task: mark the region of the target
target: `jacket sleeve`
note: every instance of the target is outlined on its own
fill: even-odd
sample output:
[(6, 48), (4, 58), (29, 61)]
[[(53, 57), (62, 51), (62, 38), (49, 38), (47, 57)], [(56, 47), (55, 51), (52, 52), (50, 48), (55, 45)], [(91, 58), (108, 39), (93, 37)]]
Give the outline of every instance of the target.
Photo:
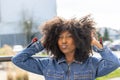
[(104, 46), (102, 50), (101, 48), (101, 50), (94, 46), (93, 48), (95, 52), (101, 53), (100, 54), (102, 58), (100, 59), (102, 60), (100, 60), (95, 64), (96, 68), (96, 77), (104, 76), (105, 75), (113, 71), (119, 67), (120, 67), (120, 61), (112, 52), (108, 47)]
[(36, 42), (30, 46), (26, 48), (22, 51), (13, 57), (12, 57), (11, 61), (17, 66), (25, 70), (35, 73), (43, 75), (43, 71), (46, 66), (47, 66), (49, 59), (37, 59), (32, 57), (32, 55), (35, 55), (35, 53), (39, 53), (38, 52), (43, 50), (44, 48), (40, 42), (41, 41), (38, 41)]

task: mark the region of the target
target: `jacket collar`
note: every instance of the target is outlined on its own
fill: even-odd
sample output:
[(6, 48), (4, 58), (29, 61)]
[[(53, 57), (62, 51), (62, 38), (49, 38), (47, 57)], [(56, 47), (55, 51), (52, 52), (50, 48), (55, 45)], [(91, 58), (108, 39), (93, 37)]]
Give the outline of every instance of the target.
[[(67, 62), (65, 58), (66, 57), (62, 57), (62, 58), (58, 60), (58, 64), (62, 63)], [(83, 64), (82, 63), (84, 62), (82, 62), (75, 60), (71, 63)]]

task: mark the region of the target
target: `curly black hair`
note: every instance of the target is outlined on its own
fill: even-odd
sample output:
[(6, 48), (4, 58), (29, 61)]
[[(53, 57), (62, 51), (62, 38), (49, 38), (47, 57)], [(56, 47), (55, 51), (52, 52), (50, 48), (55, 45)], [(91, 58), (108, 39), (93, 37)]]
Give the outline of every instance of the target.
[(64, 31), (68, 31), (72, 34), (75, 44), (76, 48), (75, 55), (74, 54), (75, 60), (82, 62), (80, 61), (85, 61), (89, 56), (92, 51), (91, 46), (91, 40), (92, 42), (91, 34), (91, 30), (96, 28), (93, 27), (94, 23), (95, 22), (91, 19), (90, 18), (89, 14), (88, 16), (86, 16), (80, 19), (79, 20), (74, 18), (74, 19), (65, 20), (65, 19), (58, 17), (55, 18), (46, 22), (42, 27), (42, 32), (44, 36), (44, 39), (43, 44), (48, 53), (50, 52), (57, 60), (63, 57), (65, 57), (65, 56), (60, 50), (58, 46), (58, 39), (60, 34)]

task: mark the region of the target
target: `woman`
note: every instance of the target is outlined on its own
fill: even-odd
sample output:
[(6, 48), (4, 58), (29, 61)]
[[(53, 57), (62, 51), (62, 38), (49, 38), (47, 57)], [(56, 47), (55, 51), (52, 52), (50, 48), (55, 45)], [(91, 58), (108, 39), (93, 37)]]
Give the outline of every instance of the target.
[[(95, 30), (93, 20), (88, 16), (86, 16), (79, 20), (73, 19), (69, 20), (65, 20), (58, 17), (46, 22), (42, 27), (42, 32), (44, 36), (41, 40), (36, 42), (30, 46), (26, 48), (21, 52), (14, 57), (12, 58), (12, 62), (19, 67), (25, 70), (38, 74), (43, 75), (45, 78), (45, 80), (93, 80), (98, 77), (103, 76), (111, 72), (120, 66), (120, 62), (118, 58), (111, 52), (111, 50), (106, 47), (102, 46), (99, 42), (95, 37), (93, 30)], [(31, 56), (36, 54), (34, 53), (37, 53), (43, 50), (44, 49), (54, 57), (44, 58), (42, 58), (36, 59)], [(91, 56), (92, 52), (92, 48), (101, 55), (102, 58), (101, 59), (97, 59), (97, 58)]]

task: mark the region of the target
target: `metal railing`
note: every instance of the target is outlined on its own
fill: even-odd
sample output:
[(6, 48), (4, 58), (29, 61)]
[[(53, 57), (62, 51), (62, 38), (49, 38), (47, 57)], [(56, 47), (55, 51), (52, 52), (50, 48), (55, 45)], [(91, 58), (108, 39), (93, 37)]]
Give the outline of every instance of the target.
[(6, 62), (11, 61), (12, 56), (0, 56), (0, 62)]
[[(0, 62), (7, 62), (12, 60), (10, 59), (14, 56), (0, 56)], [(46, 57), (34, 56), (32, 57), (37, 58), (46, 58)]]

